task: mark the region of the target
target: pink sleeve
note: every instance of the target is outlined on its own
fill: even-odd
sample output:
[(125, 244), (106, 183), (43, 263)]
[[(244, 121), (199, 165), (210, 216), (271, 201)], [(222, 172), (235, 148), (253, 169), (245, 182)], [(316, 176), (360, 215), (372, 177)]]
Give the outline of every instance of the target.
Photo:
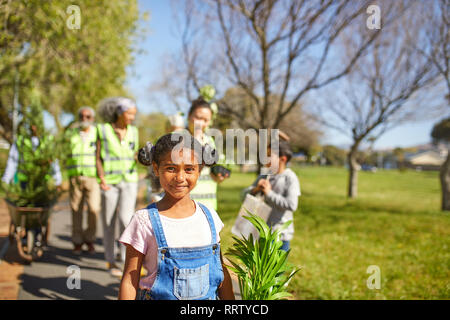
[(138, 212), (133, 215), (133, 216), (129, 224), (124, 231), (121, 236), (119, 240), (121, 243), (130, 245), (136, 250), (145, 255), (147, 251), (148, 238), (152, 236), (151, 232), (148, 227), (146, 228), (140, 218)]

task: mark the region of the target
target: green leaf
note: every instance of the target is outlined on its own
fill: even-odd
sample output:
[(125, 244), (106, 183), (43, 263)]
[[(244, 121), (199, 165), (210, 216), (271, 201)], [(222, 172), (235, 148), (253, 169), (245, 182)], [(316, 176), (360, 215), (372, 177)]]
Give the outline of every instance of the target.
[[(241, 239), (233, 237), (234, 242), (226, 254), (228, 256), (234, 272), (238, 277), (242, 298), (251, 300), (256, 299), (260, 300), (265, 299), (283, 299), (291, 296), (286, 290), (287, 285), (290, 280), (299, 270), (287, 265), (287, 260), (289, 253), (281, 250), (282, 242), (279, 238), (280, 230), (276, 231), (271, 230), (264, 220), (248, 211), (248, 216), (243, 217), (253, 224), (259, 233), (259, 238), (254, 240), (251, 233), (247, 239)], [(292, 222), (284, 223), (283, 228), (287, 227)], [(241, 263), (231, 261), (235, 259)]]

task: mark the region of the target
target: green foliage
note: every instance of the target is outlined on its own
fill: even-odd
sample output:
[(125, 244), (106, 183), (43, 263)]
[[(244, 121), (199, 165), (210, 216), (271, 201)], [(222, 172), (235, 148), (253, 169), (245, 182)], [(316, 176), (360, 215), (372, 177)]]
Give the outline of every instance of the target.
[[(241, 295), (243, 300), (278, 300), (287, 298), (292, 295), (286, 291), (286, 286), (294, 275), (299, 269), (290, 267), (287, 262), (288, 252), (281, 250), (282, 242), (279, 238), (280, 230), (274, 231), (259, 217), (250, 213), (250, 216), (243, 216), (255, 226), (259, 233), (259, 238), (254, 240), (251, 234), (248, 238), (241, 239), (233, 237), (234, 243), (231, 248), (227, 251), (226, 255), (240, 262), (237, 262), (230, 259), (231, 266), (227, 266), (238, 276)], [(286, 227), (293, 221), (289, 221), (282, 228)]]
[[(18, 130), (18, 138), (21, 142), (16, 143), (19, 155), (19, 162), (25, 160), (26, 165), (20, 167), (21, 173), (27, 177), (26, 183), (20, 183), (20, 181), (15, 181), (10, 184), (1, 183), (2, 188), (6, 195), (6, 198), (17, 206), (24, 207), (47, 207), (55, 203), (60, 193), (55, 186), (51, 178), (52, 170), (52, 162), (56, 160), (56, 155), (60, 155), (63, 147), (59, 140), (53, 136), (45, 129), (43, 121), (43, 111), (40, 102), (40, 98), (36, 91), (30, 94), (31, 98), (31, 105), (22, 109), (23, 118)], [(26, 140), (30, 141), (33, 134), (32, 126), (34, 127), (40, 140), (38, 148), (34, 151), (32, 146), (23, 142)]]
[(325, 158), (327, 162), (327, 164), (334, 166), (344, 166), (347, 160), (347, 151), (339, 148), (332, 145), (327, 145), (323, 147), (323, 155)]
[(212, 101), (215, 97), (216, 91), (213, 85), (207, 84), (209, 85), (205, 85), (199, 89), (199, 93), (202, 98), (206, 101), (210, 103), (210, 105), (212, 112), (212, 122), (214, 122), (217, 116), (218, 111), (218, 107), (216, 103)]
[(200, 87), (199, 93), (203, 98), (204, 100), (208, 102), (212, 100), (214, 98), (216, 91), (213, 85), (206, 85), (201, 88)]
[(0, 172), (4, 172), (4, 168), (5, 169), (8, 156), (8, 150), (6, 149), (0, 149)]
[(447, 118), (434, 125), (431, 135), (434, 141), (437, 142), (441, 141), (446, 142), (450, 142), (450, 118)]
[[(11, 120), (10, 116), (15, 86), (17, 80), (20, 105), (29, 105), (28, 93), (30, 88), (35, 88), (41, 92), (42, 103), (48, 112), (55, 117), (56, 125), (60, 129), (59, 117), (63, 112), (74, 114), (80, 106), (89, 105), (93, 107), (105, 96), (126, 95), (125, 84), (128, 66), (133, 63), (133, 54), (136, 50), (132, 42), (144, 32), (138, 28), (139, 14), (137, 0), (122, 0), (118, 1), (62, 0), (42, 1), (36, 0), (1, 1), (0, 8), (0, 123), (6, 131), (3, 135), (10, 141)], [(77, 12), (68, 10), (72, 5), (79, 6), (79, 28), (70, 27), (70, 23), (76, 22)]]
[(168, 120), (167, 116), (162, 113), (156, 112), (152, 113), (146, 114), (139, 113), (136, 119), (136, 125), (138, 129), (139, 133), (139, 145), (142, 146), (149, 140), (152, 144), (156, 143), (157, 139), (166, 133), (166, 124)]

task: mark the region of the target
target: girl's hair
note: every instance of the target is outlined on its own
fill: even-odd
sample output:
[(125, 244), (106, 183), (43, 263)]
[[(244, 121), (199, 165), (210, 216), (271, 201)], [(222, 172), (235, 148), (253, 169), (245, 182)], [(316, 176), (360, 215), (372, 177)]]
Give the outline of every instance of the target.
[(211, 166), (217, 163), (218, 157), (216, 150), (209, 145), (202, 146), (199, 141), (189, 134), (185, 132), (173, 132), (160, 137), (154, 146), (148, 141), (145, 146), (140, 149), (138, 153), (138, 161), (145, 166), (150, 166), (154, 161), (158, 166), (160, 163), (162, 158), (169, 152), (176, 148), (187, 148), (193, 150), (200, 161), (201, 165)]
[(213, 114), (213, 111), (209, 103), (201, 97), (198, 97), (196, 100), (192, 101), (192, 103), (188, 113), (188, 118), (196, 109), (203, 108), (208, 108)]

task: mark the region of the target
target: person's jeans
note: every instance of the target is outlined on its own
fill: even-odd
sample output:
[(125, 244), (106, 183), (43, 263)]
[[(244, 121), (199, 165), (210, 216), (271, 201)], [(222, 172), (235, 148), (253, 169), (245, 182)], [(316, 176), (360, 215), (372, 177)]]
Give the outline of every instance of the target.
[[(103, 227), (103, 241), (105, 253), (105, 259), (107, 262), (114, 263), (115, 259), (114, 253), (116, 236), (115, 235), (117, 217), (119, 221), (119, 231), (121, 235), (130, 221), (135, 211), (136, 200), (137, 196), (138, 186), (138, 182), (127, 182), (122, 180), (122, 181), (115, 185), (107, 185), (111, 187), (108, 191), (101, 190), (102, 199), (101, 216)], [(120, 252), (122, 261), (125, 261), (126, 251), (126, 247), (122, 244), (120, 244)]]
[(279, 249), (286, 251), (288, 251), (290, 248), (290, 241), (282, 241), (283, 243), (282, 247)]

